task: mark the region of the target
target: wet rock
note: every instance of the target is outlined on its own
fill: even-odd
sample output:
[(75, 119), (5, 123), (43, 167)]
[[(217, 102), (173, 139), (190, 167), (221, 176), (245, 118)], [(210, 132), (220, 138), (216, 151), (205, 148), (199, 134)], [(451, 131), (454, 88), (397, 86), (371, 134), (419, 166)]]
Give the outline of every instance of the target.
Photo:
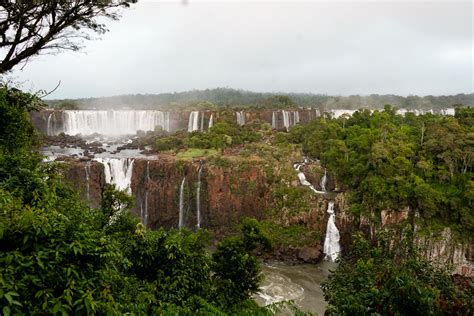
[(298, 258), (304, 262), (307, 263), (314, 263), (319, 261), (322, 255), (321, 246), (317, 247), (305, 247), (298, 251)]

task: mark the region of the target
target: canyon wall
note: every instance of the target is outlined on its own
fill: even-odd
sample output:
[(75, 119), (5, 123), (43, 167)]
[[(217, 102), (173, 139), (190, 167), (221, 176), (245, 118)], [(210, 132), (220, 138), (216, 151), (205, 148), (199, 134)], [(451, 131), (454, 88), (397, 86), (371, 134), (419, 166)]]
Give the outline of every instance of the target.
[[(254, 217), (260, 219), (270, 219), (283, 226), (302, 225), (318, 234), (318, 238), (304, 246), (282, 246), (275, 249), (274, 256), (280, 259), (294, 258), (307, 262), (314, 262), (322, 258), (322, 246), (328, 218), (326, 211), (329, 198), (335, 202), (336, 222), (341, 237), (340, 241), (343, 253), (348, 250), (352, 242), (352, 234), (357, 231), (363, 231), (370, 239), (375, 240), (377, 231), (394, 228), (406, 221), (413, 222), (413, 218), (409, 218), (409, 210), (395, 211), (387, 210), (378, 215), (354, 217), (350, 212), (345, 193), (335, 194), (329, 197), (314, 193), (306, 187), (301, 189), (309, 192), (303, 196), (308, 203), (303, 211), (294, 212), (292, 207), (285, 206), (285, 202), (278, 201), (275, 192), (277, 187), (301, 188), (295, 174), (283, 176), (279, 166), (272, 166), (271, 175), (265, 162), (257, 161), (243, 163), (230, 160), (220, 164), (213, 161), (201, 160), (182, 161), (171, 157), (164, 157), (156, 160), (134, 159), (130, 190), (135, 198), (135, 206), (132, 211), (150, 228), (178, 228), (180, 205), (180, 188), (184, 178), (183, 197), (183, 226), (195, 231), (198, 219), (198, 176), (201, 167), (201, 184), (199, 192), (200, 226), (212, 231), (218, 239), (236, 231), (236, 226), (242, 217)], [(454, 273), (473, 276), (474, 270), (474, 248), (472, 243), (460, 242), (448, 227), (440, 232), (428, 234), (416, 230), (416, 242), (423, 254), (432, 261), (443, 266), (450, 267)], [(101, 190), (105, 183), (103, 166), (99, 162), (70, 160), (66, 175), (84, 198), (89, 200), (92, 206), (100, 205)], [(306, 167), (309, 180), (317, 187), (324, 172), (316, 163)], [(333, 189), (336, 185), (330, 174), (327, 188)], [(288, 196), (278, 197), (285, 200)]]

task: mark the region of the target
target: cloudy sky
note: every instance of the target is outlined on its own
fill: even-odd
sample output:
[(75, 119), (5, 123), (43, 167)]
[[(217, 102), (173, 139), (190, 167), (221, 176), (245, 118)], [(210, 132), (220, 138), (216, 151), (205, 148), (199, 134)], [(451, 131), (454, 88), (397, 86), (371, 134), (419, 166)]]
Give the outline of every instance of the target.
[(110, 31), (99, 40), (88, 42), (81, 53), (64, 53), (54, 56), (35, 57), (23, 70), (16, 70), (11, 77), (22, 82), (24, 89), (53, 89), (60, 80), (62, 84), (50, 98), (68, 98), (106, 96), (124, 94), (169, 92), (220, 87), (272, 92), (309, 92), (342, 95), (379, 93), (435, 95), (473, 92), (473, 6), (471, 2), (432, 2), (428, 1), (402, 2), (363, 2), (357, 1), (335, 2), (303, 2), (235, 1), (231, 2), (175, 1), (162, 2), (142, 0), (130, 10), (125, 11), (120, 21), (108, 23)]

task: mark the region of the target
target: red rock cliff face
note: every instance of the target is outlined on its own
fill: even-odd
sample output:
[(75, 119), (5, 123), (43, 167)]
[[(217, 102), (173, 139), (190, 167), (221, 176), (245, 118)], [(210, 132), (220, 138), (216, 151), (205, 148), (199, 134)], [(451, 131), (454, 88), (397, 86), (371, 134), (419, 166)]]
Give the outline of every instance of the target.
[(102, 190), (105, 184), (104, 168), (102, 164), (95, 161), (87, 161), (71, 160), (73, 159), (67, 161), (67, 166), (65, 172), (65, 177), (69, 182), (80, 194), (84, 200), (89, 201), (89, 205), (93, 207), (99, 207), (101, 202)]
[(185, 177), (183, 194), (184, 226), (193, 229), (197, 226), (197, 193), (199, 169), (202, 165), (200, 199), (201, 227), (208, 228), (219, 233), (233, 227), (244, 216), (262, 218), (270, 197), (270, 192), (265, 183), (265, 178), (261, 169), (257, 167), (252, 167), (240, 170), (228, 168), (223, 168), (203, 162), (179, 162), (171, 160), (154, 160), (136, 159), (134, 165), (132, 180), (132, 192), (136, 199), (135, 214), (143, 218), (147, 212), (147, 226), (151, 228), (163, 227), (167, 228), (178, 227), (180, 186)]

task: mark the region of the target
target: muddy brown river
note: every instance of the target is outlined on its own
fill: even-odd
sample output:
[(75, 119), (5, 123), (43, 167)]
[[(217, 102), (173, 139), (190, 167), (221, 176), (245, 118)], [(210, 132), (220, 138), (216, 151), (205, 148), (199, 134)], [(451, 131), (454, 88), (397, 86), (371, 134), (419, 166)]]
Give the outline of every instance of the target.
[(292, 265), (280, 262), (266, 263), (262, 264), (262, 268), (265, 278), (259, 292), (255, 297), (256, 302), (262, 306), (287, 300), (293, 300), (296, 306), (302, 310), (308, 312), (316, 313), (318, 315), (323, 315), (326, 308), (326, 303), (320, 286), (327, 278), (331, 270), (335, 270), (336, 264), (332, 262), (324, 261), (318, 264), (308, 264)]

